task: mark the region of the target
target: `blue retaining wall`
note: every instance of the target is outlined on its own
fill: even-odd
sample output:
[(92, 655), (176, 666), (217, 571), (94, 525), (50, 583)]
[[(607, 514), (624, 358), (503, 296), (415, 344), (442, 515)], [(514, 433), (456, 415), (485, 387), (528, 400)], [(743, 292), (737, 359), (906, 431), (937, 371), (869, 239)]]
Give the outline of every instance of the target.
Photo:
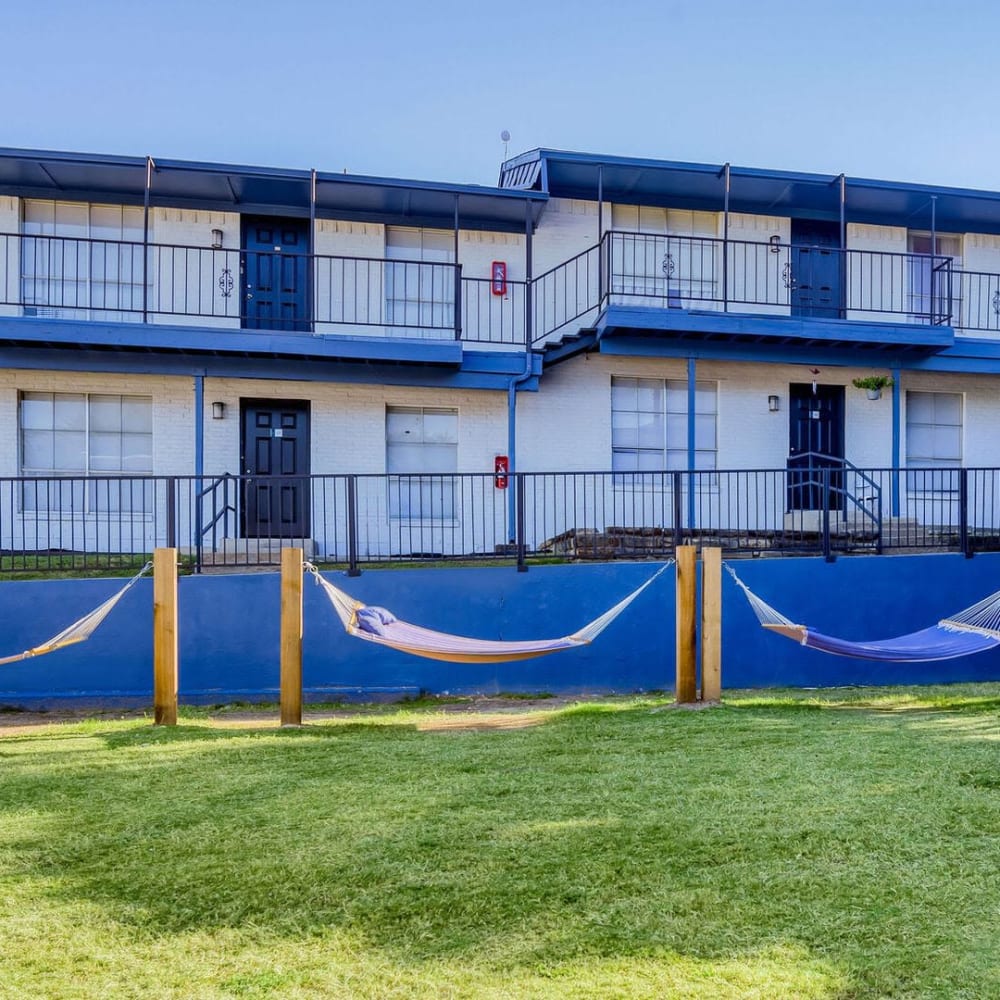
[[(668, 570), (592, 646), (523, 662), (477, 666), (420, 659), (346, 637), (320, 588), (305, 580), (304, 682), (308, 701), (345, 697), (400, 697), (421, 691), (461, 693), (512, 691), (627, 691), (672, 688), (674, 674), (674, 578)], [(400, 617), (445, 631), (498, 639), (556, 637), (583, 626), (649, 577), (656, 567), (646, 562), (533, 567), (527, 574), (496, 568), (367, 571), (360, 578), (332, 577), (360, 600), (392, 608)], [(1000, 588), (1000, 555), (849, 557), (829, 565), (819, 558), (742, 560), (733, 565), (751, 589), (792, 619), (846, 638), (881, 638), (920, 629)], [(185, 577), (180, 580), (180, 698), (190, 703), (277, 699), (280, 583), (278, 574)], [(0, 667), (0, 705), (30, 708), (61, 704), (150, 705), (152, 696), (152, 582), (141, 580), (88, 642), (42, 657)], [(723, 687), (916, 683), (1000, 679), (1000, 651), (938, 663), (885, 664), (827, 656), (762, 630), (734, 583), (725, 575), (723, 586)], [(118, 580), (0, 582), (0, 654), (36, 645), (115, 592)]]

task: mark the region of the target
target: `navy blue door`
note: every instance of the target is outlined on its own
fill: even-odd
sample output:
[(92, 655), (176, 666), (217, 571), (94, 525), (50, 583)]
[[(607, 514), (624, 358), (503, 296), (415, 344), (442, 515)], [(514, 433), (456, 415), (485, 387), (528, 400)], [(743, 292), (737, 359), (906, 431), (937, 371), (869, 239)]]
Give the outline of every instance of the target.
[(244, 477), (243, 504), (244, 537), (302, 539), (309, 536), (309, 403), (304, 401), (244, 400), (242, 404), (242, 452)]
[(788, 510), (823, 510), (827, 481), (830, 489), (829, 509), (843, 508), (844, 408), (844, 387), (838, 386), (814, 385), (804, 383), (790, 385), (789, 406)]
[(310, 312), (308, 238), (308, 224), (307, 220), (260, 217), (243, 217), (243, 259), (242, 264), (243, 326), (247, 328), (296, 331), (310, 329)]
[(840, 228), (838, 223), (793, 219), (791, 223), (791, 268), (790, 301), (792, 315), (837, 318), (842, 316), (843, 303), (842, 292), (843, 286), (844, 256), (840, 249)]

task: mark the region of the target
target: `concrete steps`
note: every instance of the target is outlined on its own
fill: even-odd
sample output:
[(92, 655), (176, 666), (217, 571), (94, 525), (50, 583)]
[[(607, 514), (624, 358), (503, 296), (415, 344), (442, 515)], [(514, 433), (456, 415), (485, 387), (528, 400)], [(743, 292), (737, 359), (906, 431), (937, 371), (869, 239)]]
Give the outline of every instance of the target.
[(202, 549), (202, 563), (204, 568), (221, 567), (231, 568), (261, 566), (266, 567), (280, 567), (282, 549), (292, 547), (303, 549), (306, 560), (312, 559), (316, 546), (312, 539), (236, 538), (225, 538), (220, 541), (213, 552), (207, 547)]

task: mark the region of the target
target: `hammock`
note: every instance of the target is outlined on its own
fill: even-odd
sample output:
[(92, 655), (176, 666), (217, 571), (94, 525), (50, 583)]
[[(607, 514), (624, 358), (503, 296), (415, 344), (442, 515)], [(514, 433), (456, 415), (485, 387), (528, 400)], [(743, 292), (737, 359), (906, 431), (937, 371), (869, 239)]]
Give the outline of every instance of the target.
[(122, 597), (152, 566), (152, 561), (148, 563), (118, 591), (96, 608), (45, 642), (21, 653), (0, 658), (0, 665), (7, 664), (50, 653), (63, 647), (87, 640), (100, 625)]
[(847, 657), (885, 661), (904, 662), (932, 661), (955, 658), (988, 650), (1000, 646), (1000, 591), (928, 628), (896, 637), (864, 642), (855, 642), (823, 634), (803, 625), (793, 623), (751, 591), (727, 563), (726, 570), (743, 592), (763, 627), (819, 651)]
[(306, 563), (305, 568), (322, 588), (347, 632), (355, 637), (423, 657), (450, 662), (475, 663), (492, 663), (528, 659), (589, 644), (674, 562), (672, 558), (643, 584), (599, 617), (573, 634), (555, 639), (520, 641), (484, 640), (435, 631), (399, 620), (384, 608), (368, 606), (354, 599), (322, 577), (314, 565)]

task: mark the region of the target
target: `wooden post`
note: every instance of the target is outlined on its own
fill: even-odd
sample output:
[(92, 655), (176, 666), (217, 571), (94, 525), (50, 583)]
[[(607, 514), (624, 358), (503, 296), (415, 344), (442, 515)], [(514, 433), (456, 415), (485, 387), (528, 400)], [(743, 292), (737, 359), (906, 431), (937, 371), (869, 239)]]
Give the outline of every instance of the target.
[(701, 621), (701, 700), (709, 702), (721, 701), (721, 616), (722, 550), (718, 546), (702, 549), (702, 598)]
[(280, 721), (282, 726), (297, 726), (302, 724), (302, 645), (303, 623), (303, 550), (299, 548), (282, 548), (281, 553), (281, 616), (280, 639)]
[(676, 550), (676, 676), (675, 699), (678, 704), (695, 703), (697, 694), (696, 674), (696, 546), (678, 546)]
[(177, 553), (176, 548), (156, 548), (153, 555), (154, 572), (153, 589), (154, 593), (153, 616), (154, 640), (154, 725), (177, 725), (178, 675)]

